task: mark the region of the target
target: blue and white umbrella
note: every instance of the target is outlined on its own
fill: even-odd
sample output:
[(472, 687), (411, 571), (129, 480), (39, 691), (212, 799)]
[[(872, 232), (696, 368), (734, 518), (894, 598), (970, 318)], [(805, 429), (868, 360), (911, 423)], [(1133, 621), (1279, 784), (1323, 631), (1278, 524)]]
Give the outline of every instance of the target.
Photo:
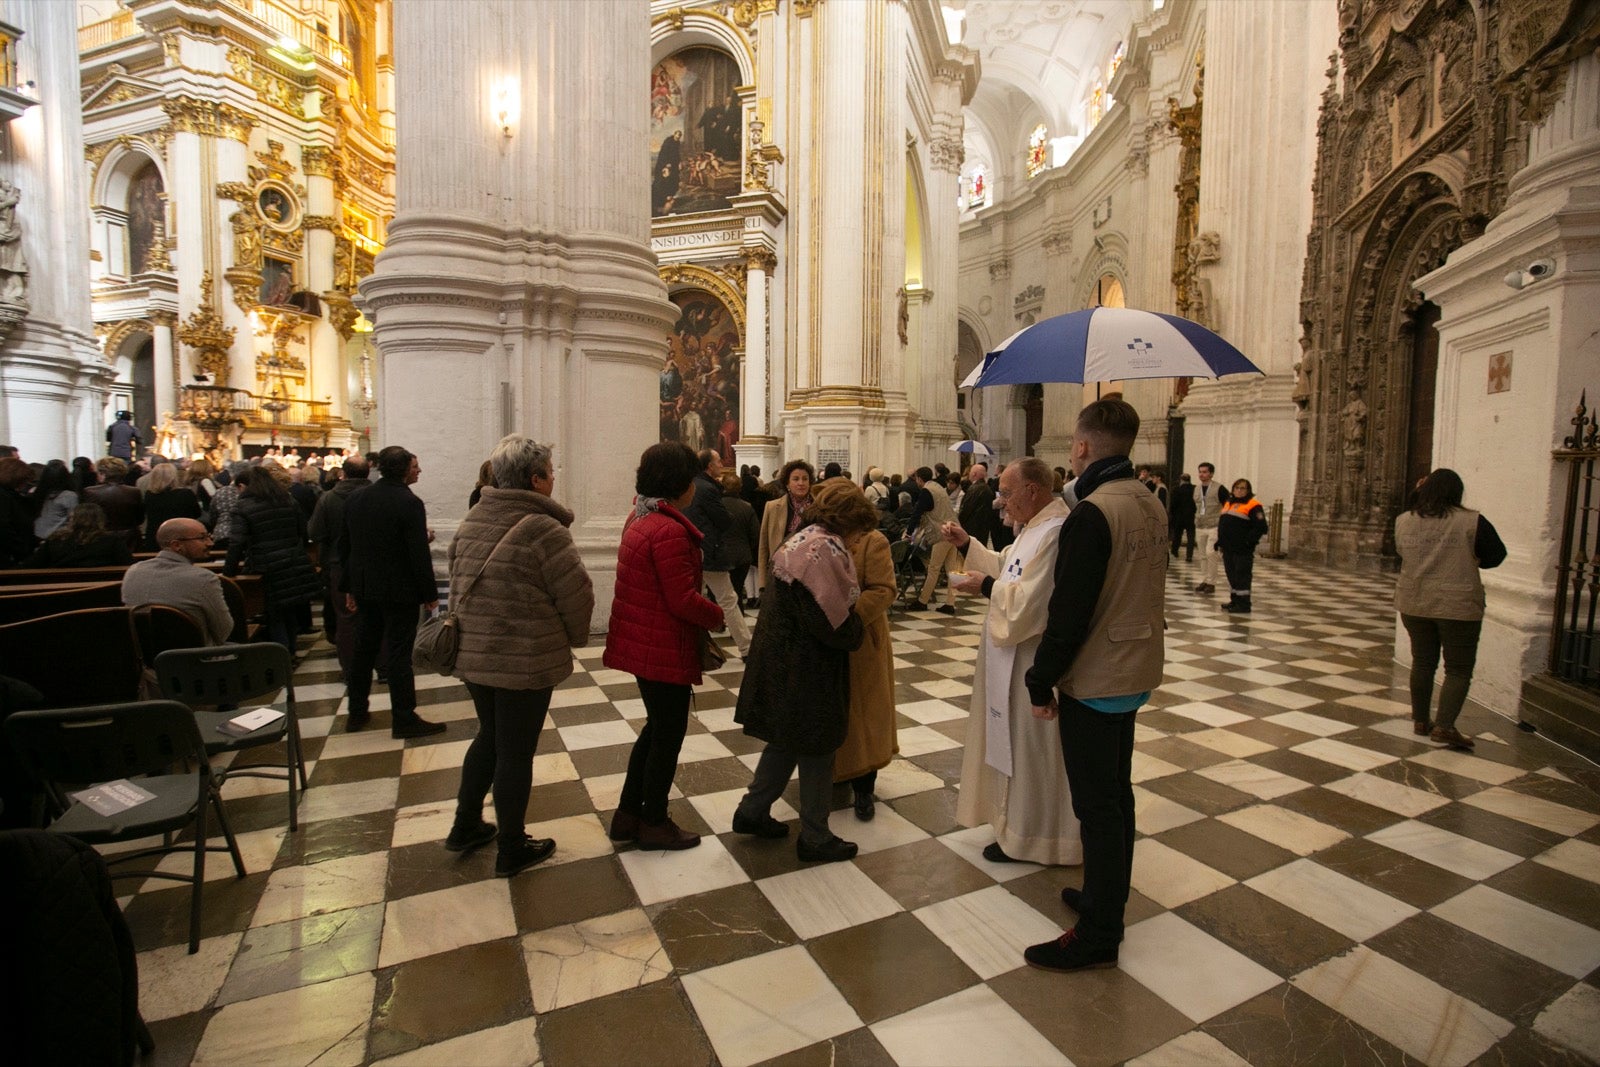
[(969, 453), (977, 456), (992, 457), (996, 454), (992, 449), (981, 441), (971, 440), (964, 440), (951, 445), (948, 451), (956, 453)]
[(1217, 378), (1229, 374), (1264, 373), (1232, 345), (1205, 327), (1177, 316), (1134, 309), (1099, 307), (1044, 319), (1013, 334), (986, 356), (976, 387), (1054, 382), (1087, 382), (1186, 377)]

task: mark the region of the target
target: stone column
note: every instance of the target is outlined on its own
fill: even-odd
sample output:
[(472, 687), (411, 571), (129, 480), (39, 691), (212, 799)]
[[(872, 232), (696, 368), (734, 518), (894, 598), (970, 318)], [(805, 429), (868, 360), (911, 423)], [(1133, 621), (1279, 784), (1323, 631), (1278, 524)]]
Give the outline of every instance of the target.
[[(336, 198), (329, 150), (320, 146), (302, 148), (302, 165), (306, 180), (305, 252), (306, 276), (303, 288), (317, 294), (328, 294), (339, 281), (334, 276), (335, 231), (338, 225)], [(334, 306), (328, 300), (322, 317), (310, 323), (308, 331), (308, 399), (315, 401), (330, 400), (329, 416), (346, 416), (348, 409), (345, 339), (336, 327)]]
[(770, 434), (770, 406), (769, 391), (771, 354), (768, 343), (769, 299), (768, 278), (776, 263), (774, 251), (762, 246), (745, 248), (742, 254), (747, 266), (744, 377), (741, 394), (740, 439), (734, 450), (738, 464), (758, 464), (766, 478), (782, 463), (781, 442)]
[(0, 128), (0, 179), (9, 184), (10, 218), (21, 233), (8, 255), (20, 258), (26, 271), (7, 271), (0, 286), (0, 441), (17, 446), (26, 461), (102, 454), (106, 395), (114, 373), (100, 362), (92, 324), (87, 266), (90, 247), (77, 55), (76, 6), (44, 0), (8, 0), (3, 9), (5, 19), (25, 32), (15, 47), (18, 80), (34, 82), (40, 103)]
[(174, 331), (177, 318), (175, 310), (152, 311), (150, 318), (153, 324), (153, 336), (154, 406), (157, 419), (162, 419), (167, 412), (176, 412), (178, 407), (177, 400), (181, 379), (176, 354)]
[(516, 430), (555, 445), (556, 497), (577, 513), (573, 534), (598, 590), (597, 626), (606, 624), (620, 528), (632, 502), (635, 458), (657, 438), (658, 375), (676, 309), (668, 303), (649, 246), (648, 99), (641, 70), (649, 51), (649, 9), (645, 0), (573, 0), (531, 6), (517, 0), (487, 0), (472, 4), (406, 3), (393, 8), (397, 94), (397, 213), (374, 273), (360, 284), (382, 362), (378, 394), (384, 436), (372, 445), (405, 444), (419, 452), (424, 473), (416, 489), (428, 505), (440, 554), (448, 546), (477, 469), (503, 434)]

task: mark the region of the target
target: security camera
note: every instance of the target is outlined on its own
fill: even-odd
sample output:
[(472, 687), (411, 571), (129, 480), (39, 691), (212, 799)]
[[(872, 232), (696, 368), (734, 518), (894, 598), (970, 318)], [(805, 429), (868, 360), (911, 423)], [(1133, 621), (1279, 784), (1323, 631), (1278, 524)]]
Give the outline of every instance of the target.
[(1545, 258), (1534, 261), (1526, 268), (1526, 272), (1532, 279), (1536, 280), (1548, 277), (1553, 274), (1555, 267), (1553, 260)]

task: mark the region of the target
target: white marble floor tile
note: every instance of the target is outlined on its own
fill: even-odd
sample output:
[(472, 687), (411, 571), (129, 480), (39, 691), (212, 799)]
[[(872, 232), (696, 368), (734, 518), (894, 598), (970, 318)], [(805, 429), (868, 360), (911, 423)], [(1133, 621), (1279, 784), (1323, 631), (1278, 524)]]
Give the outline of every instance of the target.
[(537, 1037), (537, 1020), (530, 1017), (509, 1024), (456, 1037), (389, 1058), (374, 1061), (374, 1067), (462, 1067), (466, 1065), (495, 1065), (499, 1067), (533, 1067), (540, 1063), (540, 1048)]
[(1351, 724), (1301, 711), (1291, 710), (1266, 717), (1266, 721), (1318, 737), (1328, 737), (1355, 729)]
[(1383, 752), (1351, 744), (1329, 737), (1321, 737), (1292, 747), (1292, 751), (1357, 772), (1367, 771), (1397, 761), (1399, 757)]
[(1119, 953), (1120, 968), (1196, 1023), (1204, 1021), (1280, 984), (1279, 977), (1169, 911), (1128, 928)]
[(941, 678), (922, 682), (913, 683), (912, 687), (932, 698), (943, 699), (959, 699), (969, 696), (971, 692), (971, 684), (960, 680), (949, 678)]
[(1362, 772), (1327, 784), (1325, 788), (1363, 802), (1412, 818), (1449, 803), (1448, 799), (1430, 791), (1421, 790)]
[(242, 934), (233, 933), (201, 940), (197, 954), (189, 955), (187, 941), (138, 954), (139, 1011), (147, 1021), (161, 1020), (199, 1011), (208, 1006), (224, 983), (239, 947)]
[(1143, 840), (1135, 846), (1131, 887), (1167, 908), (1175, 908), (1234, 884), (1235, 879), (1159, 841)]
[(376, 980), (374, 973), (365, 972), (334, 981), (310, 985), (223, 1007), (210, 1021), (191, 1062), (198, 1067), (237, 1067), (241, 1064), (271, 1064), (286, 1067), (353, 1067), (364, 1062)]
[(1591, 882), (1600, 883), (1600, 846), (1572, 838), (1533, 858), (1538, 863)]
[(385, 893), (388, 853), (384, 851), (334, 859), (311, 865), (282, 868), (271, 873), (265, 890), (253, 914), (251, 925), (257, 927), (338, 911), (383, 901)]
[(698, 846), (682, 851), (644, 851), (632, 850), (620, 853), (619, 858), (642, 904), (648, 905), (746, 882), (750, 878), (716, 837), (703, 837)]
[(1070, 1066), (1070, 1061), (989, 987), (977, 985), (872, 1025), (870, 1030), (898, 1064), (960, 1064), (975, 1067), (1012, 1067), (1017, 1064)]
[(540, 785), (579, 780), (580, 776), (569, 754), (563, 751), (535, 755), (533, 763), (533, 784)]
[(1006, 882), (1038, 871), (1036, 865), (1020, 863), (993, 863), (982, 856), (982, 849), (994, 841), (994, 830), (987, 825), (947, 833), (938, 838), (939, 842), (998, 882)]
[[(618, 807), (620, 796), (626, 777), (625, 771), (613, 774), (586, 777), (581, 780), (597, 811), (612, 811)], [(681, 799), (683, 795), (678, 786), (674, 785), (668, 791), (669, 800)], [(535, 785), (540, 783), (535, 778)]]
[(686, 735), (681, 745), (678, 763), (684, 764), (729, 757), (734, 753), (713, 734), (708, 732), (697, 732)]
[(343, 733), (344, 725), (342, 719), (337, 726), (337, 732), (330, 734), (324, 742), (319, 758), (323, 760), (382, 752), (390, 752), (404, 749), (406, 742), (402, 739), (392, 738), (387, 730), (371, 726), (357, 733)]
[(402, 758), (402, 774), (407, 775), (442, 769), (459, 769), (471, 741), (453, 741), (407, 747)]
[(1249, 879), (1245, 885), (1357, 941), (1363, 941), (1417, 913), (1418, 909), (1305, 858)]
[(397, 777), (375, 779), (330, 785), (319, 785), (305, 791), (300, 804), (299, 817), (302, 824), (333, 818), (345, 818), (355, 815), (394, 809), (397, 798), (399, 781)]
[(1215, 1038), (1200, 1030), (1192, 1030), (1140, 1056), (1127, 1061), (1126, 1067), (1234, 1067), (1250, 1067), (1249, 1063)]
[(526, 824), (525, 831), (530, 837), (554, 839), (557, 849), (543, 865), (552, 866), (609, 855), (616, 850), (609, 838), (607, 824), (595, 813), (565, 817)]
[(946, 700), (930, 699), (899, 704), (896, 710), (914, 721), (925, 725), (940, 722), (950, 721), (968, 716), (966, 708)]
[(603, 691), (597, 685), (556, 690), (553, 694), (550, 705), (551, 709), (603, 704), (608, 703), (608, 699)]
[(960, 743), (942, 732), (931, 727), (921, 725), (898, 730), (897, 737), (900, 757), (904, 759), (959, 747)]
[(521, 940), (536, 1012), (546, 1012), (660, 980), (671, 974), (672, 966), (647, 915), (640, 909), (632, 909), (528, 934)]
[(639, 698), (629, 698), (614, 701), (613, 705), (622, 717), (631, 721), (638, 721), (645, 720), (647, 715), (643, 700)]
[[(1432, 767), (1493, 785), (1503, 785), (1524, 776), (1527, 772), (1521, 768), (1510, 766), (1456, 751), (1440, 748), (1407, 758), (1410, 763)], [(1404, 724), (1409, 732), (1409, 719)]]
[[(1372, 682), (1345, 675), (1332, 675), (1314, 679), (1316, 684), (1357, 694), (1380, 691), (1389, 688), (1385, 683)], [(1346, 647), (1355, 647), (1362, 648), (1371, 647), (1370, 643), (1360, 639), (1342, 641), (1336, 640), (1328, 642)]]
[(1235, 760), (1201, 769), (1197, 773), (1212, 780), (1250, 794), (1264, 800), (1269, 800), (1295, 792), (1308, 787), (1308, 783), (1262, 766), (1243, 760)]
[(901, 910), (900, 905), (854, 864), (846, 862), (817, 865), (758, 881), (757, 886), (799, 937), (806, 940), (894, 914)]
[(1166, 777), (1183, 772), (1184, 768), (1135, 749), (1131, 761), (1131, 782), (1140, 783)]
[(252, 999), (309, 984), (335, 980), (377, 967), (384, 909), (381, 904), (369, 904), (358, 908), (246, 930), (237, 957), (216, 999), (217, 1005)]
[(873, 820), (864, 822), (856, 818), (852, 807), (830, 812), (829, 825), (834, 834), (857, 844), (859, 853), (865, 854), (884, 850), (926, 839), (932, 835), (901, 816), (886, 804), (877, 804)]
[(1244, 758), (1272, 750), (1274, 746), (1259, 740), (1225, 728), (1214, 728), (1184, 734), (1183, 739), (1235, 758)]
[[(740, 729), (739, 725), (733, 720), (737, 709), (733, 707), (723, 707), (719, 708), (704, 708), (692, 713), (707, 730), (714, 733), (722, 733), (727, 731)], [(619, 706), (619, 711), (621, 702), (616, 702)]]
[(508, 880), (496, 878), (404, 898), (386, 903), (383, 934), (378, 965), (382, 968), (466, 946), (512, 936), (517, 932), (511, 904)]
[(726, 1067), (746, 1067), (860, 1027), (862, 1021), (802, 945), (798, 945), (682, 976), (682, 985), (722, 1064)]
[(1409, 726), (1410, 707), (1407, 702), (1372, 694), (1360, 694), (1341, 698), (1336, 702), (1343, 705), (1403, 719), (1405, 725)]
[(637, 739), (636, 731), (624, 720), (605, 720), (597, 722), (557, 728), (564, 746), (568, 752), (592, 748), (626, 744), (631, 746)]
[(1449, 991), (1421, 975), (1363, 945), (1291, 978), (1291, 983), (1334, 1010), (1340, 1012), (1418, 1060), (1435, 1067), (1465, 1067), (1511, 1031), (1511, 1024), (1471, 1001)]
[(1219, 821), (1240, 829), (1302, 856), (1306, 856), (1338, 843), (1350, 836), (1343, 830), (1300, 813), (1274, 805), (1261, 804), (1217, 816)]
[(1501, 787), (1494, 787), (1465, 798), (1462, 802), (1548, 830), (1570, 836), (1577, 836), (1600, 822), (1600, 816), (1536, 797), (1526, 795)]
[(1520, 856), (1431, 825), (1412, 820), (1408, 820), (1367, 834), (1369, 839), (1403, 854), (1409, 855), (1468, 878), (1482, 881), (1523, 861)]
[[(699, 795), (689, 798), (689, 802), (705, 821), (713, 834), (723, 834), (731, 832), (733, 815), (746, 791), (742, 787), (716, 793)], [(772, 817), (781, 822), (787, 822), (798, 818), (798, 813), (781, 796), (769, 811)]]
[(1600, 931), (1483, 885), (1476, 885), (1431, 909), (1432, 913), (1485, 938), (1575, 978), (1581, 978), (1600, 966)]
[[(235, 834), (236, 839), (247, 874), (253, 874), (270, 871), (287, 833), (287, 825), (277, 828)], [(207, 883), (237, 877), (230, 855), (224, 853), (208, 853), (205, 863), (205, 879)], [(191, 849), (163, 856), (154, 869), (162, 872), (190, 876), (193, 869), (193, 853)], [(217, 847), (226, 847), (226, 839), (220, 835), (208, 838), (208, 844)], [(159, 881), (169, 887), (176, 884), (168, 880)]]
[(1291, 690), (1282, 688), (1264, 688), (1250, 691), (1249, 695), (1255, 699), (1290, 709), (1301, 709), (1313, 706), (1321, 702), (1317, 698)]
[[(1162, 710), (1203, 723), (1207, 726), (1231, 726), (1237, 723), (1248, 723), (1250, 716), (1239, 712), (1233, 712), (1215, 704), (1208, 704), (1204, 701), (1190, 701), (1185, 704), (1177, 704)], [(1164, 694), (1169, 689), (1163, 689)]]
[(1561, 1045), (1572, 1049), (1592, 1062), (1600, 1062), (1600, 989), (1580, 982), (1542, 1011), (1531, 1026), (1534, 1031)]
[(453, 825), (456, 803), (454, 799), (402, 808), (397, 811), (391, 844), (394, 848), (435, 841), (442, 842), (448, 835)]
[(1191, 701), (1206, 701), (1230, 695), (1228, 691), (1196, 681), (1187, 681), (1169, 685), (1162, 685), (1161, 690), (1167, 694), (1183, 697)]
[(879, 770), (874, 791), (879, 800), (892, 800), (931, 790), (944, 788), (945, 783), (940, 777), (922, 769), (904, 759), (897, 758)]
[(1135, 822), (1139, 831), (1146, 835), (1157, 835), (1167, 830), (1199, 820), (1205, 817), (1200, 813), (1140, 786), (1134, 786), (1135, 808)]
[[(1000, 886), (993, 886), (917, 909), (913, 914), (982, 979), (987, 980), (1025, 965), (1022, 954), (1025, 947), (1058, 937), (1062, 928), (1058, 922), (1046, 917)], [(1060, 920), (1068, 918), (1064, 908)]]
[(446, 702), (427, 705), (421, 710), (428, 721), (447, 722), (476, 720), (476, 705), (469, 699)]

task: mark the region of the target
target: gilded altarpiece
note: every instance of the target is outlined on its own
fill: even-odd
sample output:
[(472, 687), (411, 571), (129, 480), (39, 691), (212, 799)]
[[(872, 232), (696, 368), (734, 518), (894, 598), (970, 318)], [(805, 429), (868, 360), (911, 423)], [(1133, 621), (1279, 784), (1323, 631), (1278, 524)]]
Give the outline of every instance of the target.
[(1294, 395), (1299, 410), (1300, 444), (1292, 546), (1298, 554), (1331, 562), (1375, 564), (1392, 553), (1392, 523), (1407, 497), (1409, 453), (1429, 446), (1413, 432), (1411, 412), (1432, 399), (1414, 394), (1413, 360), (1433, 326), (1412, 283), (1477, 235), (1504, 206), (1509, 178), (1523, 164), (1527, 130), (1559, 92), (1560, 67), (1552, 70), (1547, 57), (1575, 0), (1490, 0), (1478, 5), (1450, 0), (1339, 0), (1340, 35), (1318, 121), (1318, 154), (1301, 300), (1302, 352)]

